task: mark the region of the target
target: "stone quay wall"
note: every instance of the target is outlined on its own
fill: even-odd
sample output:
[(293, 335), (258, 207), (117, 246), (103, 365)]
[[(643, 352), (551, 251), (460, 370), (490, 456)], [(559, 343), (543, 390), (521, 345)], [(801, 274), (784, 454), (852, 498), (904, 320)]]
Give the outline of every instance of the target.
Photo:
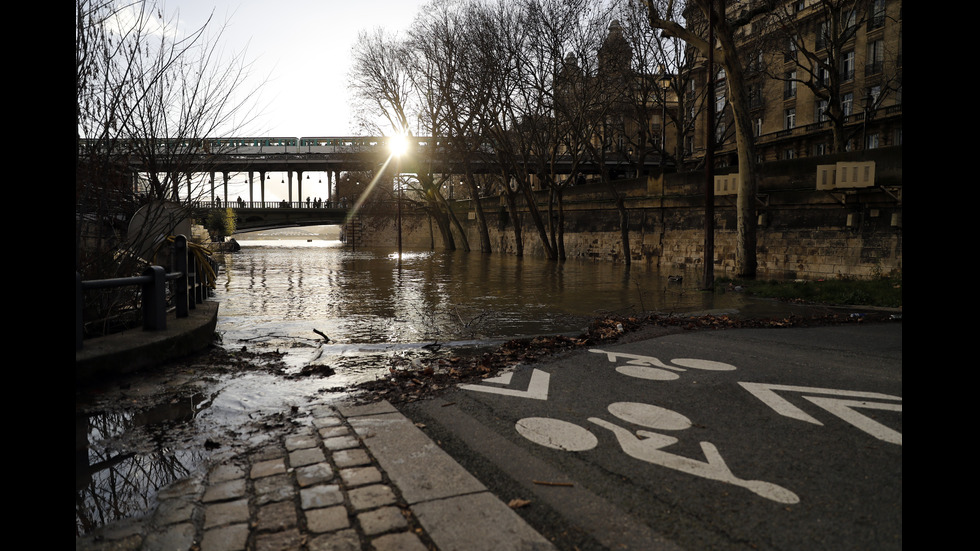
[[(758, 278), (774, 279), (872, 278), (902, 272), (901, 146), (850, 154), (768, 163), (761, 168), (756, 202)], [(635, 266), (640, 263), (670, 271), (702, 270), (704, 239), (704, 173), (680, 173), (641, 180), (616, 181), (616, 190), (626, 195), (630, 233), (630, 255)], [(607, 187), (597, 183), (570, 187), (564, 192), (564, 242), (567, 257), (623, 263), (624, 256), (618, 213)], [(716, 277), (733, 276), (735, 259), (736, 195), (719, 193), (715, 198), (714, 264)], [(874, 161), (874, 184), (866, 187), (818, 189), (821, 166)], [(514, 227), (501, 196), (482, 199), (494, 254), (515, 254)], [(397, 242), (397, 219), (392, 208), (363, 210), (358, 244), (392, 246)], [(402, 243), (404, 248), (444, 248), (436, 223), (423, 213), (406, 209), (402, 215)], [(481, 250), (472, 202), (455, 202), (456, 213), (465, 228), (471, 251)], [(521, 215), (525, 256), (544, 256), (544, 249), (526, 208)], [(548, 192), (539, 192), (537, 197), (546, 226)], [(721, 169), (715, 176), (725, 176)]]

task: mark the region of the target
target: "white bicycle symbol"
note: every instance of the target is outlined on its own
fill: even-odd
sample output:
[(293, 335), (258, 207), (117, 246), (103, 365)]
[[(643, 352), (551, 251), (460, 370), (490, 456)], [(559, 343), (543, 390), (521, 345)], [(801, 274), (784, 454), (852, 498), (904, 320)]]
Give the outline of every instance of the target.
[[(700, 442), (705, 457), (704, 461), (676, 455), (662, 450), (680, 440), (672, 436), (646, 430), (637, 430), (635, 434), (628, 429), (596, 417), (589, 417), (588, 421), (612, 432), (625, 453), (634, 458), (689, 474), (746, 488), (760, 496), (780, 503), (794, 504), (799, 502), (799, 498), (795, 493), (775, 484), (759, 480), (745, 480), (735, 476), (726, 464), (715, 446), (709, 442)], [(598, 438), (587, 429), (570, 422), (546, 417), (531, 417), (518, 420), (516, 430), (524, 437), (533, 442), (550, 448), (567, 451), (585, 451), (598, 446)], [(682, 430), (692, 426), (691, 421), (680, 413), (654, 405), (632, 402), (619, 402), (608, 405), (609, 412), (624, 421), (660, 431)]]

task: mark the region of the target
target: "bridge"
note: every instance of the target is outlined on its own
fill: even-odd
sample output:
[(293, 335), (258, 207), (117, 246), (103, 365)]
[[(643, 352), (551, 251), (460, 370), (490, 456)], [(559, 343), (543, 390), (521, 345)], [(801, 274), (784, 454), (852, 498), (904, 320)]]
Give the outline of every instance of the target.
[[(248, 193), (245, 199), (249, 209), (283, 208), (277, 203), (266, 204), (265, 187), (271, 172), (284, 173), (283, 185), (288, 182), (286, 203), (301, 211), (305, 207), (303, 186), (310, 173), (321, 172), (327, 180), (323, 200), (328, 204), (337, 202), (336, 188), (341, 172), (379, 170), (391, 159), (390, 137), (246, 137), (187, 139), (153, 139), (148, 148), (156, 148), (157, 154), (146, 155), (147, 144), (138, 144), (144, 151), (143, 155), (121, 153), (134, 174), (147, 172), (144, 160), (152, 155), (155, 171), (186, 173), (210, 173), (210, 202), (226, 204), (236, 200), (228, 195), (229, 174), (247, 174)], [(423, 137), (411, 137), (406, 152), (400, 159), (402, 172), (418, 172), (419, 163), (425, 163), (427, 171), (444, 174), (462, 174), (462, 161), (453, 155), (454, 144), (448, 140)], [(500, 167), (491, 144), (481, 144), (478, 149), (479, 154), (470, 159), (470, 171), (477, 173), (498, 172)], [(610, 153), (610, 159), (605, 161), (606, 167), (614, 172), (625, 172), (628, 166), (625, 154)], [(573, 158), (557, 158), (557, 172), (566, 174), (572, 172)], [(646, 157), (646, 168), (660, 168), (661, 159), (656, 151)], [(594, 163), (583, 165), (575, 164), (577, 171), (596, 173), (601, 167)], [(95, 143), (83, 140), (82, 148), (99, 146)], [(191, 186), (187, 186), (187, 199), (192, 202)], [(223, 182), (216, 182), (217, 173), (223, 176)], [(174, 196), (180, 197), (175, 183)], [(255, 185), (256, 173), (258, 177), (258, 190)], [(128, 149), (124, 143), (119, 151)]]
[(232, 208), (236, 219), (236, 230), (245, 232), (266, 229), (296, 226), (327, 225), (341, 225), (346, 222), (349, 213), (348, 204), (329, 202), (319, 203), (300, 201), (263, 202), (259, 201), (233, 201), (229, 202), (215, 200), (211, 201), (193, 201), (192, 209), (203, 211), (218, 208)]

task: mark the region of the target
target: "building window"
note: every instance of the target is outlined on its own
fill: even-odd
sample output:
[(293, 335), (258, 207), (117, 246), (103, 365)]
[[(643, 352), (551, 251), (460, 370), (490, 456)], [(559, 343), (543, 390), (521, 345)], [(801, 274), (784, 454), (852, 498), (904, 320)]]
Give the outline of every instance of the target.
[(749, 103), (749, 107), (753, 109), (760, 108), (763, 106), (763, 97), (760, 85), (756, 84), (750, 86), (748, 94)]
[(784, 113), (784, 129), (789, 130), (795, 128), (795, 108), (787, 108)]
[(797, 46), (796, 42), (797, 38), (794, 34), (794, 36), (788, 38), (787, 48), (784, 54), (784, 61), (791, 61), (796, 59), (797, 50)]
[(819, 122), (826, 122), (829, 118), (827, 113), (829, 101), (825, 99), (821, 99), (816, 103), (816, 107), (815, 120)]
[(872, 12), (868, 22), (868, 26), (869, 30), (879, 28), (884, 26), (886, 13), (885, 8), (885, 0), (873, 0), (872, 5)]
[(830, 26), (827, 21), (819, 22), (817, 29), (815, 39), (815, 50), (825, 50), (829, 41), (829, 34)]
[(857, 24), (857, 12), (856, 8), (850, 8), (841, 16), (842, 26), (846, 35), (852, 35)]
[(841, 62), (841, 79), (846, 82), (854, 79), (854, 51), (844, 52)]
[(853, 93), (849, 92), (844, 94), (841, 98), (841, 105), (842, 115), (845, 117), (850, 116), (853, 112)]
[(829, 86), (830, 82), (830, 72), (827, 68), (831, 66), (830, 63), (829, 58), (826, 58), (817, 68), (817, 77), (819, 82), (824, 86)]
[(879, 147), (879, 133), (874, 133), (867, 136), (865, 140), (865, 149), (875, 149)]
[(881, 91), (881, 85), (876, 85), (868, 88), (866, 95), (866, 103), (865, 107), (866, 111), (873, 111), (878, 102)]
[(783, 159), (786, 160), (794, 159), (796, 157), (795, 152), (795, 150), (791, 148), (784, 150), (783, 155)]
[(828, 149), (827, 144), (823, 143), (814, 144), (813, 151), (813, 155), (816, 156), (826, 155)]
[(752, 123), (753, 131), (753, 137), (757, 137), (761, 136), (762, 132), (762, 124), (763, 122), (761, 117), (760, 117), (753, 120), (753, 125)]
[(868, 44), (867, 57), (865, 69), (865, 75), (867, 76), (881, 73), (883, 69), (884, 55), (884, 44), (883, 40), (877, 40)]
[(796, 76), (796, 71), (788, 71), (785, 76), (784, 99), (796, 98), (797, 85)]

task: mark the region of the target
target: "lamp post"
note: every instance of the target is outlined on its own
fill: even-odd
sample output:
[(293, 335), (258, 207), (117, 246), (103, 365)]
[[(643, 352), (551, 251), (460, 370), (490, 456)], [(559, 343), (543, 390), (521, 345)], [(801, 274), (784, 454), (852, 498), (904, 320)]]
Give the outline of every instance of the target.
[(397, 189), (397, 238), (398, 258), (400, 264), (402, 257), (402, 187), (399, 176), (400, 170), (401, 158), (407, 151), (407, 139), (403, 136), (395, 136), (390, 140), (389, 145), (391, 156), (395, 158), (395, 167), (394, 182)]
[(714, 50), (715, 44), (713, 27), (714, 23), (714, 0), (707, 1), (708, 11), (707, 101), (705, 137), (706, 137), (705, 172), (704, 253), (702, 290), (709, 290), (713, 288), (714, 275), (713, 268), (714, 246), (713, 224), (714, 208), (714, 169), (713, 165), (715, 132), (714, 127), (714, 112), (716, 104), (714, 78)]
[(660, 82), (662, 93), (661, 100), (662, 106), (661, 129), (661, 148), (660, 159), (661, 179), (665, 171), (666, 141), (667, 109), (667, 96), (673, 78), (665, 72), (663, 66), (661, 66), (661, 73)]

